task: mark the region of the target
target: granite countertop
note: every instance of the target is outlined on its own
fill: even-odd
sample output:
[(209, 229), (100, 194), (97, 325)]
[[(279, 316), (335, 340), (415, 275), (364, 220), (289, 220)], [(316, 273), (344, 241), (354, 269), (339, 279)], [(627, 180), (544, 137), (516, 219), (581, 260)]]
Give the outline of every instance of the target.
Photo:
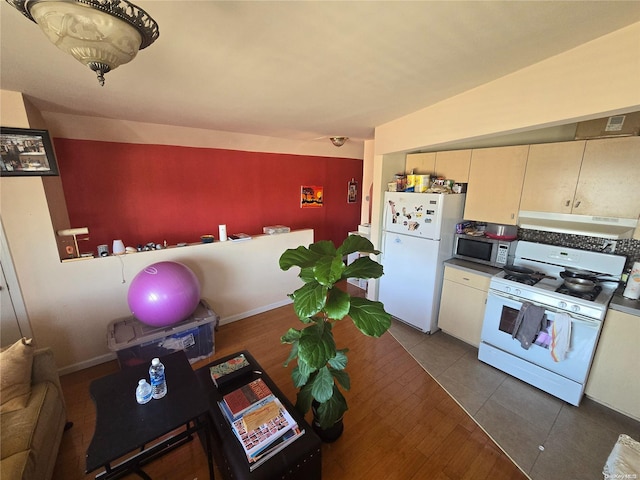
[(494, 267), (469, 261), (456, 258), (452, 258), (444, 262), (445, 266), (449, 266), (472, 272), (478, 274), (491, 277), (502, 271), (502, 268)]
[(615, 294), (610, 304), (609, 309), (618, 311), (640, 317), (640, 300), (633, 300), (626, 298), (622, 296), (623, 289), (619, 289)]
[[(451, 258), (443, 263), (447, 266), (469, 271), (478, 274), (488, 276), (492, 276), (503, 270), (499, 268), (455, 258)], [(619, 289), (613, 297), (609, 307), (612, 310), (614, 310), (640, 317), (640, 300), (634, 300), (628, 299), (622, 296), (623, 289)]]

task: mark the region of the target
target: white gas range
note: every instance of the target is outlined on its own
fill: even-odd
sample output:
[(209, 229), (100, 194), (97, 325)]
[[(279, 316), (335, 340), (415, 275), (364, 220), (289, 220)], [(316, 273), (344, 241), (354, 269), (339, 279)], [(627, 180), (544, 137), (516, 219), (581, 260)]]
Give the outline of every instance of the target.
[[(576, 406), (580, 403), (608, 305), (616, 289), (626, 261), (626, 257), (521, 241), (517, 244), (512, 273), (504, 271), (491, 278), (479, 349), (479, 359), (493, 366)], [(566, 268), (586, 270), (598, 280), (593, 290), (581, 293), (568, 291), (561, 274)], [(522, 341), (523, 316), (525, 309), (542, 317), (527, 326), (531, 341)], [(558, 354), (558, 341), (562, 339), (560, 333), (564, 328), (568, 348)], [(534, 274), (523, 274), (527, 269)], [(532, 321), (531, 316), (524, 321)]]

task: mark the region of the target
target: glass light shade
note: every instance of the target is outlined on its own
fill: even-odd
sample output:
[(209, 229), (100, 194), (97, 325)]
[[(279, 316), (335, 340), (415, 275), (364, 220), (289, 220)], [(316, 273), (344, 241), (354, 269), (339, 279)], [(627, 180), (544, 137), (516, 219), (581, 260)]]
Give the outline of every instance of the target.
[(29, 12), (51, 42), (97, 73), (100, 84), (104, 84), (104, 74), (118, 67), (131, 61), (136, 55), (141, 45), (142, 38), (139, 32), (130, 24), (114, 16), (79, 3), (64, 1), (37, 1), (30, 6)]

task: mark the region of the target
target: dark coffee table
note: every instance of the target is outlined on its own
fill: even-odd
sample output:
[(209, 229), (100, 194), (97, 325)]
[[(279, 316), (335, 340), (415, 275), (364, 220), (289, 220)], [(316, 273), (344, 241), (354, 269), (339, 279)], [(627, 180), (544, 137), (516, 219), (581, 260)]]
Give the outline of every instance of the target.
[[(150, 479), (141, 468), (156, 458), (193, 439), (194, 433), (201, 432), (206, 440), (204, 444), (209, 463), (210, 480), (214, 479), (212, 452), (209, 437), (210, 425), (208, 417), (209, 404), (206, 392), (202, 388), (184, 352), (180, 351), (159, 358), (165, 366), (168, 392), (164, 398), (141, 405), (136, 402), (135, 391), (139, 379), (148, 377), (148, 365), (138, 365), (93, 381), (90, 386), (90, 392), (96, 406), (96, 428), (86, 455), (86, 473), (105, 468), (95, 479), (113, 479), (134, 473), (145, 479)], [(129, 454), (126, 458), (116, 465), (111, 464)]]
[[(221, 473), (227, 480), (284, 480), (321, 480), (321, 441), (301, 415), (284, 395), (249, 352), (242, 351), (219, 359), (197, 370), (196, 374), (207, 394), (212, 425), (211, 432), (213, 439), (212, 446), (215, 459)], [(261, 377), (305, 433), (289, 445), (251, 472), (246, 456), (240, 444), (216, 402), (222, 400), (223, 395)], [(209, 367), (235, 357), (242, 352), (251, 364), (252, 371), (225, 384), (217, 389), (210, 376)]]

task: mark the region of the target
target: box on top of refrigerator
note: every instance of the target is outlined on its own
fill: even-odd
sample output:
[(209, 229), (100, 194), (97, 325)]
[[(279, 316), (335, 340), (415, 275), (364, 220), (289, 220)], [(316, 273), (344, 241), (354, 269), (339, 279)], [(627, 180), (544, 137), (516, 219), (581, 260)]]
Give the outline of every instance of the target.
[(151, 326), (141, 322), (133, 316), (112, 321), (108, 327), (107, 337), (109, 349), (116, 352), (121, 368), (150, 362), (155, 357), (159, 357), (180, 350), (184, 350), (190, 363), (195, 362), (213, 355), (215, 348), (214, 334), (218, 324), (219, 318), (204, 300), (200, 300), (198, 306), (189, 318), (172, 325), (160, 327)]

